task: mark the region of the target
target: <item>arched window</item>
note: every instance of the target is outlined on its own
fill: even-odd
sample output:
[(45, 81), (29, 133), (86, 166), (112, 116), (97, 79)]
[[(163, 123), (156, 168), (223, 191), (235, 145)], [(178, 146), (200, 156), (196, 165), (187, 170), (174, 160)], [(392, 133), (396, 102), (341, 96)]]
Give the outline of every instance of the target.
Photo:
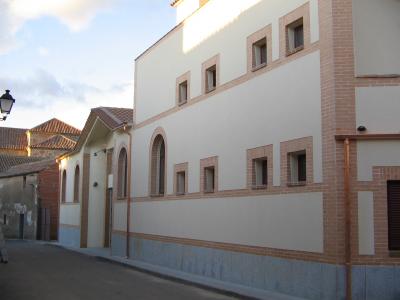
[(127, 160), (127, 153), (125, 148), (122, 148), (119, 154), (118, 161), (118, 188), (117, 192), (118, 198), (125, 198), (128, 196), (127, 193), (127, 173), (128, 169)]
[(161, 196), (165, 194), (165, 172), (166, 168), (165, 145), (164, 139), (162, 135), (157, 135), (153, 143), (151, 153), (151, 194), (157, 196)]
[(66, 202), (66, 191), (67, 175), (66, 170), (64, 170), (62, 174), (62, 178), (61, 195), (61, 202), (64, 203)]
[(79, 203), (79, 197), (80, 179), (80, 169), (78, 164), (75, 169), (74, 182), (74, 199), (73, 199), (75, 203)]

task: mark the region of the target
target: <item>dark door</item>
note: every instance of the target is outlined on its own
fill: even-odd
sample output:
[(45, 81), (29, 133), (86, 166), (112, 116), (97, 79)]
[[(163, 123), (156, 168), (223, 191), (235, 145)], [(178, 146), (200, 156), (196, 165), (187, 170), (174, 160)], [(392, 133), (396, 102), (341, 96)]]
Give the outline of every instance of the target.
[(387, 200), (388, 198), (388, 220), (389, 246), (389, 250), (400, 250), (400, 181), (388, 181), (387, 187), (388, 195)]
[(24, 214), (20, 214), (19, 217), (20, 215), (19, 226), (19, 239), (24, 239), (24, 224), (25, 218)]

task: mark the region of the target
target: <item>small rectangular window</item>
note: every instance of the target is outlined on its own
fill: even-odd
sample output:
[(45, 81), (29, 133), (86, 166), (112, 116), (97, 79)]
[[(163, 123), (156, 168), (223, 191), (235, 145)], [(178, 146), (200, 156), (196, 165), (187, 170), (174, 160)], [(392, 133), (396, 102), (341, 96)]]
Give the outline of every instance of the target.
[(7, 225), (7, 216), (8, 215), (4, 214), (3, 219), (3, 225)]
[(204, 191), (207, 193), (213, 193), (215, 189), (215, 168), (213, 167), (208, 167), (204, 169)]
[(303, 18), (302, 18), (288, 25), (286, 30), (287, 38), (287, 54), (289, 55), (293, 53), (303, 49), (304, 47), (304, 31)]
[(266, 65), (267, 63), (267, 40), (268, 39), (264, 38), (260, 40), (253, 44), (253, 69), (255, 68), (259, 68)]
[(289, 168), (289, 183), (294, 185), (299, 184), (305, 184), (307, 180), (307, 163), (306, 154), (305, 150), (301, 151), (295, 152), (288, 154)]
[(179, 104), (183, 104), (187, 102), (188, 98), (188, 83), (189, 82), (185, 81), (179, 84)]
[(387, 181), (387, 190), (388, 212), (388, 241), (389, 251), (400, 251), (400, 181)]
[(23, 176), (23, 188), (25, 188), (27, 183), (27, 179), (26, 176)]
[(213, 65), (213, 66), (207, 69), (206, 72), (206, 91), (207, 93), (212, 91), (215, 90), (217, 82), (217, 72), (216, 65)]
[(177, 195), (182, 195), (186, 194), (186, 173), (187, 172), (184, 171), (176, 173), (177, 179), (176, 177), (176, 182), (177, 186), (176, 187), (176, 191)]
[(258, 188), (265, 188), (268, 184), (268, 160), (265, 158), (260, 158), (262, 159), (257, 159), (253, 160), (254, 166), (253, 183), (253, 187)]

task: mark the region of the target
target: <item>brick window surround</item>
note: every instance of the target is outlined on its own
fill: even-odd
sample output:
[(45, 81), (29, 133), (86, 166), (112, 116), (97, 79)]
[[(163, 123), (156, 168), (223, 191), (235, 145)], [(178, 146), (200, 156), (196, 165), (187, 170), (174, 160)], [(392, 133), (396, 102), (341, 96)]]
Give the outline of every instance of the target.
[[(214, 156), (214, 157), (205, 158), (200, 160), (200, 192), (203, 194), (214, 193), (218, 191), (218, 156)], [(214, 168), (214, 187), (213, 191), (207, 191), (205, 190), (206, 170), (208, 168)]]
[(128, 164), (127, 160), (128, 160), (126, 148), (122, 147), (118, 155), (118, 159), (117, 178), (117, 198), (121, 200), (122, 199), (126, 199), (127, 195), (127, 189), (128, 181), (127, 183)]
[[(174, 167), (174, 194), (179, 196), (184, 195), (188, 193), (188, 163), (186, 162), (187, 163), (176, 164)], [(182, 173), (183, 171), (185, 175), (185, 182), (184, 189), (184, 193), (180, 193), (178, 190), (178, 173)]]
[[(269, 25), (265, 27), (254, 33), (247, 38), (247, 71), (249, 72), (253, 71), (253, 72), (258, 70), (264, 67), (272, 62), (272, 27), (273, 26)], [(257, 65), (255, 63), (255, 50), (253, 45), (262, 39), (266, 39), (266, 47), (267, 55), (265, 64)]]
[[(220, 84), (220, 57), (219, 53), (202, 64), (202, 76), (201, 74), (202, 82), (202, 88), (203, 94), (206, 94), (212, 92), (216, 90)], [(215, 66), (216, 72), (216, 84), (215, 88), (210, 90), (208, 89), (207, 80), (207, 70), (211, 68), (211, 67)]]
[[(191, 71), (187, 72), (176, 79), (176, 105), (178, 106), (186, 104), (190, 99), (190, 89), (191, 83), (190, 85)], [(186, 82), (186, 100), (182, 101), (181, 102), (180, 96), (181, 98), (181, 93), (180, 88), (181, 90), (181, 84)]]
[[(280, 57), (281, 59), (287, 56), (291, 55), (309, 47), (310, 47), (311, 43), (310, 22), (310, 6), (308, 2), (307, 3), (294, 10), (288, 14), (280, 18), (279, 22), (280, 30)], [(294, 49), (292, 52), (289, 47), (289, 42), (288, 27), (295, 22), (302, 19), (303, 21), (304, 45), (305, 46)]]
[[(247, 150), (247, 185), (248, 189), (266, 189), (272, 187), (273, 183), (273, 145), (267, 145)], [(256, 181), (255, 159), (267, 159), (267, 186), (257, 186)]]
[(61, 193), (61, 201), (62, 203), (66, 203), (66, 195), (67, 179), (67, 174), (66, 170), (63, 170), (62, 174), (62, 178)]
[[(167, 193), (167, 155), (168, 151), (167, 146), (167, 141), (165, 131), (159, 126), (154, 132), (150, 142), (149, 153), (149, 193), (151, 197), (164, 197)], [(163, 155), (160, 156), (161, 151)]]
[(73, 198), (74, 203), (79, 203), (80, 201), (80, 169), (79, 165), (76, 165), (75, 169), (74, 180), (74, 200)]
[(304, 137), (306, 138), (301, 138), (284, 142), (281, 142), (280, 146), (281, 170), (281, 185), (286, 186), (299, 185), (296, 183), (292, 183), (291, 180), (290, 164), (289, 155), (296, 152), (305, 151), (306, 157), (306, 180), (303, 184), (313, 184), (313, 137)]

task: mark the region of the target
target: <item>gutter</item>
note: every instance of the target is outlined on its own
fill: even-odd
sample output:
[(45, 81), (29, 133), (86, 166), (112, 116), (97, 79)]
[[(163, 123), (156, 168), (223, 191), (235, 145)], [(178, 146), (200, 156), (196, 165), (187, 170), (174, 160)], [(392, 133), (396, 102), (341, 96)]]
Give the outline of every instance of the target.
[(350, 192), (351, 194), (350, 153), (350, 141), (362, 141), (368, 140), (372, 141), (395, 140), (400, 140), (400, 133), (386, 133), (382, 134), (362, 134), (340, 135), (336, 135), (335, 138), (338, 141), (343, 141), (344, 145), (344, 189), (345, 211), (345, 257), (346, 279), (346, 299), (352, 300), (352, 245), (351, 240), (352, 236), (351, 227), (352, 229), (351, 198)]

